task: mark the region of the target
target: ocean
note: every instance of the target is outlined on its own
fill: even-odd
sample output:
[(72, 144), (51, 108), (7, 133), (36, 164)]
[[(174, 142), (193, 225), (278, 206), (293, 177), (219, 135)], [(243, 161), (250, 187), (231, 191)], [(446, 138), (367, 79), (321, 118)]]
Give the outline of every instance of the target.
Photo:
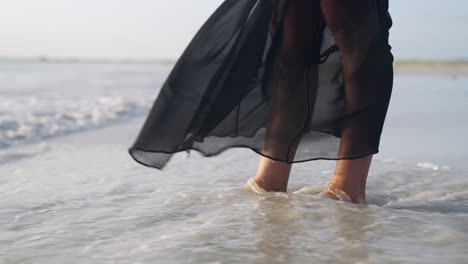
[(468, 78), (463, 76), (402, 74), (396, 75), (392, 98), (381, 142), (380, 153), (374, 157), (368, 180), (368, 205), (354, 205), (321, 198), (318, 194), (333, 174), (334, 161), (314, 161), (294, 165), (288, 192), (282, 195), (260, 195), (245, 191), (241, 188), (255, 173), (259, 156), (247, 149), (232, 149), (212, 158), (204, 158), (196, 153), (176, 155), (163, 171), (144, 167), (132, 160), (127, 151), (142, 126), (145, 117), (172, 66), (153, 63), (89, 63), (45, 62), (22, 60), (0, 60), (0, 263), (431, 263), (466, 263), (468, 259), (468, 204)]

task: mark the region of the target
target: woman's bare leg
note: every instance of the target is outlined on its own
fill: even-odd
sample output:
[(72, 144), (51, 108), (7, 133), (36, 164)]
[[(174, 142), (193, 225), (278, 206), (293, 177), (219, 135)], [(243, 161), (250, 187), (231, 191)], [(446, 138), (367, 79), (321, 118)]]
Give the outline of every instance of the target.
[[(276, 6), (280, 9), (277, 18), (284, 16), (283, 24), (273, 20), (270, 28), (274, 36), (281, 29), (282, 33), (277, 52), (277, 56), (274, 60), (272, 71), (272, 88), (271, 111), (267, 127), (267, 133), (265, 139), (265, 147), (263, 152), (267, 156), (273, 157), (290, 162), (294, 160), (295, 153), (298, 146), (309, 115), (309, 102), (313, 96), (305, 85), (306, 76), (317, 70), (318, 65), (310, 65), (312, 58), (320, 47), (319, 41), (321, 32), (320, 21), (321, 17), (320, 0), (276, 0)], [(258, 186), (267, 191), (277, 191), (286, 192), (289, 176), (292, 166), (291, 164), (262, 157), (259, 166), (255, 179)]]
[[(374, 1), (361, 0), (357, 1), (321, 0), (321, 6), (327, 25), (331, 30), (341, 54), (345, 80), (345, 114), (349, 116), (344, 120), (339, 153), (339, 157), (344, 158), (354, 156), (358, 153), (374, 152), (379, 139), (390, 95), (393, 75), (389, 49), (384, 37), (380, 32), (377, 11)], [(353, 203), (366, 203), (366, 196), (365, 192), (367, 178), (373, 155), (369, 155), (362, 158), (349, 160), (344, 159), (337, 162), (334, 176), (324, 194), (330, 196)]]

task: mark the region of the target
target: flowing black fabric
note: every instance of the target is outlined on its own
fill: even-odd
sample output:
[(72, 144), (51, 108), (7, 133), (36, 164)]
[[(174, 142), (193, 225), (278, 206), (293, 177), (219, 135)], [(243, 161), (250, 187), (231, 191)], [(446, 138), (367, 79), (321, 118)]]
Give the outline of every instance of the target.
[(392, 23), (388, 11), (388, 0), (226, 0), (201, 28), (176, 64), (160, 92), (136, 141), (128, 151), (134, 159), (144, 165), (161, 169), (174, 153), (186, 150), (196, 150), (207, 156), (212, 156), (232, 147), (249, 148), (258, 153), (269, 158), (290, 163), (320, 159), (354, 159), (378, 152), (381, 135), (393, 85), (393, 59), (388, 42), (388, 33)]

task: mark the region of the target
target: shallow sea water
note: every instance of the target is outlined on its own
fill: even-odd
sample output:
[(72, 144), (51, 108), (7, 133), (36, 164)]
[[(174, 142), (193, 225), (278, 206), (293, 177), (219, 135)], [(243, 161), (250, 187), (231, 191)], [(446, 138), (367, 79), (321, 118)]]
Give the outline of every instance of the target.
[[(294, 169), (287, 195), (258, 195), (240, 188), (254, 172), (258, 156), (249, 150), (233, 150), (211, 159), (203, 158), (194, 153), (187, 157), (185, 153), (177, 155), (163, 172), (142, 167), (130, 160), (125, 152), (126, 142), (138, 122), (134, 121), (127, 124), (60, 138), (43, 147), (42, 153), (34, 158), (27, 158), (1, 167), (0, 200), (0, 255), (5, 263), (297, 263), (465, 263), (468, 240), (468, 172), (426, 163), (415, 164), (375, 158), (369, 177), (369, 206), (359, 206), (320, 198), (318, 193), (332, 174), (333, 162), (319, 162), (299, 164)], [(113, 132), (121, 135), (108, 137)]]
[[(368, 206), (359, 206), (321, 198), (318, 194), (333, 174), (334, 161), (319, 161), (297, 164), (293, 170), (287, 195), (259, 195), (241, 188), (256, 170), (258, 155), (249, 150), (241, 149), (229, 150), (216, 157), (204, 158), (196, 153), (176, 155), (163, 172), (143, 167), (132, 160), (126, 152), (143, 122), (142, 116), (98, 128), (92, 126), (64, 136), (53, 137), (0, 150), (0, 212), (0, 263), (466, 263), (468, 254), (468, 169), (457, 156), (465, 154), (465, 126), (444, 118), (430, 131), (419, 142), (418, 137), (426, 130), (432, 116), (462, 116), (466, 108), (460, 95), (467, 80), (434, 79), (436, 83), (446, 86), (458, 82), (447, 96), (451, 95), (450, 111), (435, 107), (424, 116), (423, 109), (414, 106), (411, 111), (403, 111), (408, 95), (427, 82), (427, 77), (407, 76), (398, 79), (386, 129), (382, 139), (381, 153), (374, 158), (368, 181)], [(431, 102), (442, 102), (435, 87), (429, 94)], [(440, 145), (442, 155), (426, 147)], [(414, 138), (404, 144), (401, 135)], [(450, 122), (459, 126), (448, 132)], [(458, 139), (459, 148), (449, 146)]]

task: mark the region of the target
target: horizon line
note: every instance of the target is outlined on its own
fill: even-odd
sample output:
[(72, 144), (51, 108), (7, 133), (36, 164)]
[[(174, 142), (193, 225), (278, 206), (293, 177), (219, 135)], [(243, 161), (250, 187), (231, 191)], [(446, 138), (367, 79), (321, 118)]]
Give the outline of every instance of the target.
[[(0, 60), (27, 61), (33, 61), (47, 63), (104, 63), (139, 64), (175, 64), (179, 58), (160, 58), (152, 57), (146, 58), (104, 57), (80, 56), (47, 56), (43, 55), (35, 56), (6, 56), (0, 55)], [(468, 64), (468, 58), (450, 59), (432, 59), (410, 58), (404, 58), (400, 59), (395, 59), (394, 63), (401, 64), (422, 64), (420, 63), (429, 64), (438, 63), (461, 64)]]

